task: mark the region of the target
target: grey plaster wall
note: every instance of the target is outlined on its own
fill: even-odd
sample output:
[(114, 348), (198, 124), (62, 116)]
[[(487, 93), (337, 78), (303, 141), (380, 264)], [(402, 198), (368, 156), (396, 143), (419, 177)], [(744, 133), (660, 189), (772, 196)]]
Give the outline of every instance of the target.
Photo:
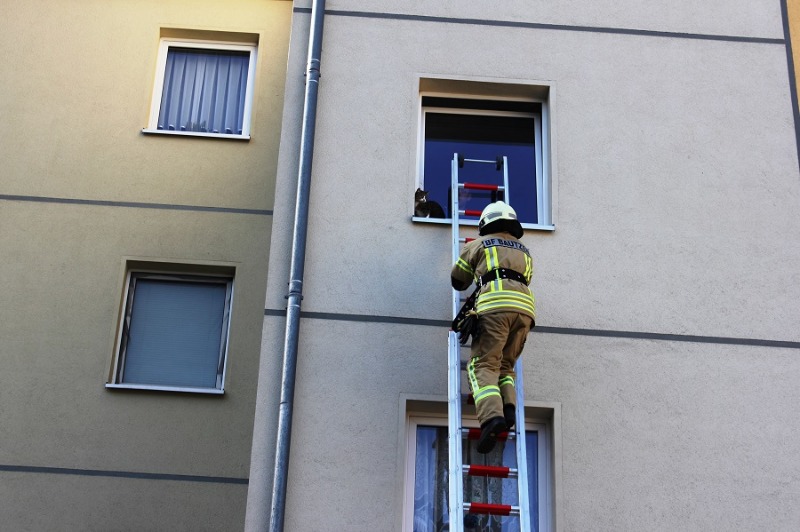
[[(291, 8), (287, 1), (231, 2), (224, 8), (216, 1), (114, 2), (86, 1), (76, 5), (42, 0), (3, 6), (2, 54), (7, 60), (0, 65), (0, 110), (7, 126), (0, 133), (0, 369), (0, 530), (228, 530), (243, 526), (269, 247)], [(113, 360), (128, 261), (223, 267), (236, 272), (224, 396), (105, 389)], [(161, 31), (165, 28), (207, 37), (213, 31), (250, 34), (260, 40), (250, 141), (141, 134), (149, 115)], [(190, 482), (169, 480), (174, 475), (189, 476)]]
[(94, 532), (139, 530), (209, 531), (242, 529), (244, 517), (245, 485), (216, 485), (212, 483), (165, 481), (154, 482), (141, 479), (127, 479), (65, 475), (18, 473), (3, 472), (4, 480), (0, 485), (0, 495), (2, 502), (3, 529), (21, 532), (62, 531), (79, 531)]
[[(142, 209), (3, 202), (1, 219), (0, 246), (13, 260), (3, 262), (2, 275), (7, 282), (0, 326), (6, 370), (0, 376), (3, 433), (2, 464), (236, 477), (246, 479), (255, 386), (256, 358), (247, 354), (258, 350), (258, 334), (251, 334), (248, 323), (259, 314), (263, 299), (259, 291), (245, 288), (265, 286), (261, 265), (268, 259), (260, 236), (270, 230), (269, 217), (212, 213), (154, 212)], [(243, 288), (235, 293), (225, 397), (105, 390), (104, 386), (113, 359), (114, 339), (126, 267), (120, 249), (139, 259), (226, 264), (236, 268), (236, 286)]]

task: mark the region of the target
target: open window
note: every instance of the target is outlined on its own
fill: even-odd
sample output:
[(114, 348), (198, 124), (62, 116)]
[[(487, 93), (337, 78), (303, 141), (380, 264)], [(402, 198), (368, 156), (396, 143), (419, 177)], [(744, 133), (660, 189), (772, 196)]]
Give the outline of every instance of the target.
[[(450, 221), (451, 163), (456, 152), (464, 158), (493, 161), (506, 156), (509, 187), (507, 197), (498, 197), (487, 191), (462, 191), (459, 197), (460, 209), (479, 210), (492, 201), (503, 199), (513, 206), (524, 228), (552, 229), (550, 180), (547, 174), (546, 121), (546, 102), (532, 98), (498, 98), (422, 93), (421, 98), (421, 122), (418, 175), (418, 188), (428, 192), (427, 201), (438, 203), (442, 208), (445, 219), (435, 220), (428, 218), (415, 207), (415, 221)], [(502, 171), (495, 171), (495, 165), (465, 164), (459, 171), (460, 181), (498, 185), (503, 183)]]
[[(451, 517), (448, 511), (448, 438), (446, 417), (433, 415), (409, 415), (408, 423), (406, 487), (403, 531), (409, 532), (436, 532), (448, 529)], [(548, 421), (526, 421), (529, 489), (529, 504), (533, 529), (542, 532), (552, 529), (551, 507), (552, 436)], [(471, 477), (464, 475), (464, 500), (518, 505), (516, 480), (479, 477)], [(512, 467), (516, 467), (516, 454), (513, 443), (499, 442), (492, 452), (485, 455), (477, 452), (476, 442), (463, 441), (463, 463), (490, 465), (500, 463)], [(519, 532), (519, 521), (516, 517), (459, 515), (465, 524), (465, 530), (505, 532)], [(478, 426), (476, 420), (466, 426)]]

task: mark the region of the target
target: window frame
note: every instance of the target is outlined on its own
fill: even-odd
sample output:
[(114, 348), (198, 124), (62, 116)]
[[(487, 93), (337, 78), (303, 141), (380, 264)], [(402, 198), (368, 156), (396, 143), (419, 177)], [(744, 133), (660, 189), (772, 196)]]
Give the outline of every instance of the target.
[[(150, 134), (187, 136), (241, 140), (250, 140), (251, 122), (256, 72), (258, 45), (250, 43), (162, 37), (160, 41), (156, 64), (156, 70), (148, 126), (142, 130), (143, 133)], [(245, 103), (243, 111), (241, 134), (232, 134), (168, 130), (158, 129), (158, 119), (160, 112), (165, 80), (167, 60), (170, 48), (188, 48), (213, 52), (235, 51), (249, 53), (248, 76), (245, 93)]]
[[(536, 98), (479, 96), (467, 94), (434, 92), (424, 91), (419, 94), (419, 120), (416, 177), (416, 188), (424, 189), (425, 144), (426, 140), (426, 113), (430, 112), (463, 115), (500, 116), (534, 118), (534, 134), (535, 172), (537, 199), (537, 217), (539, 223), (522, 222), (523, 228), (537, 230), (554, 230), (552, 215), (552, 192), (549, 157), (549, 145), (547, 132), (550, 128), (548, 103), (546, 99)], [(428, 106), (422, 105), (425, 97), (492, 102), (505, 102), (538, 103), (541, 107), (541, 112), (504, 111), (485, 109)], [(425, 218), (412, 216), (412, 221), (417, 222), (451, 225), (451, 218)], [(460, 225), (477, 226), (479, 220), (460, 220)], [(448, 205), (442, 206), (447, 211)]]
[[(125, 280), (125, 288), (119, 314), (112, 369), (105, 387), (111, 389), (132, 389), (220, 395), (226, 393), (224, 388), (229, 350), (231, 316), (233, 308), (234, 288), (234, 276), (225, 274), (155, 271), (134, 269), (127, 272)], [(138, 279), (176, 281), (197, 284), (217, 284), (226, 283), (226, 292), (220, 338), (220, 353), (217, 365), (216, 388), (130, 383), (123, 382), (127, 349), (127, 331), (130, 326), (131, 315), (135, 298), (135, 284)]]
[[(548, 532), (552, 531), (553, 515), (553, 488), (552, 475), (554, 459), (551, 422), (547, 420), (525, 418), (525, 432), (538, 432), (537, 462), (539, 475), (537, 479), (539, 498), (539, 515), (538, 532)], [(448, 419), (446, 414), (427, 413), (421, 414), (411, 412), (406, 417), (406, 464), (404, 476), (404, 484), (402, 526), (403, 532), (413, 532), (414, 515), (416, 460), (416, 439), (418, 426), (424, 426), (447, 427)], [(479, 428), (480, 424), (474, 416), (464, 416), (463, 426), (469, 428)]]

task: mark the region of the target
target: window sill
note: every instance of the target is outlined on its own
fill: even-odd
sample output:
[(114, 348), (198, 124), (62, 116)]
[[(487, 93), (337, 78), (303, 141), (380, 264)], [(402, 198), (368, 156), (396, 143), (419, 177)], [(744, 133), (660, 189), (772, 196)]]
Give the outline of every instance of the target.
[(216, 138), (232, 140), (241, 140), (250, 141), (250, 135), (242, 135), (226, 134), (185, 131), (162, 130), (156, 129), (145, 128), (140, 131), (144, 134), (184, 136), (193, 137)]
[[(415, 223), (425, 223), (451, 226), (451, 218), (436, 218), (418, 217), (414, 216), (410, 219)], [(525, 223), (521, 223), (523, 229), (529, 230), (552, 231), (556, 230), (554, 225), (548, 225)], [(478, 220), (467, 219), (459, 221), (461, 226), (478, 226)]]
[(131, 389), (138, 390), (161, 391), (177, 392), (184, 393), (192, 393), (216, 395), (224, 395), (224, 389), (208, 388), (178, 387), (136, 384), (114, 384), (108, 383), (104, 385), (108, 389)]

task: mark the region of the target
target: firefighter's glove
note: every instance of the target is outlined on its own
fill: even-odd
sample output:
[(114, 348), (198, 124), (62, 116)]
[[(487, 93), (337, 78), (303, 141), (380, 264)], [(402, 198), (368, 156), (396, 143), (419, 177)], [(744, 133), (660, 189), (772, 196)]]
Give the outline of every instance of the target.
[(465, 317), (459, 321), (455, 330), (458, 332), (460, 344), (465, 345), (471, 335), (474, 341), (478, 335), (478, 315), (473, 309), (467, 313)]

